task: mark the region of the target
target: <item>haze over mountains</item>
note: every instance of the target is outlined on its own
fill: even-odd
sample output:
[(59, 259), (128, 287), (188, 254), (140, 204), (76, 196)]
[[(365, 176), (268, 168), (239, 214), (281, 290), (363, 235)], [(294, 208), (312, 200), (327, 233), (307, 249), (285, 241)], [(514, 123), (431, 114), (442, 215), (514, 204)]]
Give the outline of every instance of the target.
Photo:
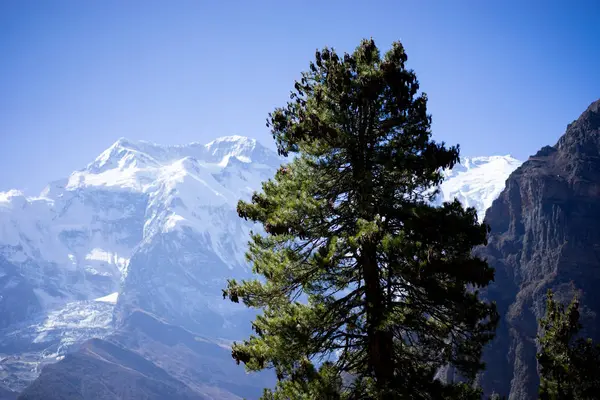
[[(238, 199), (247, 199), (285, 160), (253, 139), (232, 135), (209, 143), (169, 146), (120, 139), (86, 167), (64, 179), (50, 183), (38, 197), (27, 197), (16, 190), (0, 194), (0, 377), (5, 388), (21, 392), (39, 375), (43, 365), (59, 362), (44, 369), (39, 379), (23, 393), (23, 398), (36, 399), (47, 389), (74, 391), (63, 398), (112, 398), (140, 391), (148, 398), (256, 398), (273, 380), (271, 374), (248, 375), (231, 360), (226, 344), (248, 335), (253, 312), (223, 300), (221, 293), (227, 279), (251, 276), (244, 255), (250, 231), (261, 229), (238, 217), (235, 208)], [(507, 177), (522, 163), (508, 155), (462, 159), (462, 164), (447, 172), (449, 178), (441, 187), (440, 201), (455, 198), (477, 209), (481, 220), (494, 199), (500, 195)], [(73, 382), (77, 369), (100, 371)], [(114, 380), (132, 374), (126, 381)]]

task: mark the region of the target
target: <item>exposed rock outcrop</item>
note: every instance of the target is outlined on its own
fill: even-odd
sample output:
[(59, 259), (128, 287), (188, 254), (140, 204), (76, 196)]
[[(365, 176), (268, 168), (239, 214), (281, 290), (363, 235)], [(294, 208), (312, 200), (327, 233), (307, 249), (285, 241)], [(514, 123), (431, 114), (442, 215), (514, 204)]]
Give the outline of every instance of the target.
[(496, 281), (487, 292), (487, 296), (496, 301), (503, 316), (496, 338), (484, 356), (488, 368), (479, 380), (487, 394), (495, 391), (514, 400), (535, 398), (539, 381), (537, 373), (536, 348), (537, 321), (545, 312), (545, 296), (547, 289), (552, 288), (560, 300), (569, 301), (576, 293), (580, 296), (585, 334), (599, 340), (600, 292), (597, 288), (600, 283), (600, 99), (592, 104), (577, 120), (570, 124), (556, 145), (544, 147), (510, 175), (503, 192), (486, 213), (485, 221), (492, 228), (488, 246), (478, 250), (496, 270)]

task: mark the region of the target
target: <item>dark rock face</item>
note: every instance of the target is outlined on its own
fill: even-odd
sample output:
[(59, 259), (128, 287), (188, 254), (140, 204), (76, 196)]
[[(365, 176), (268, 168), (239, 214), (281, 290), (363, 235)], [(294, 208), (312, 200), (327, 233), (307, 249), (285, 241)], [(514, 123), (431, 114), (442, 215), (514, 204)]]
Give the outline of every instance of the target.
[(600, 99), (589, 107), (576, 121), (569, 125), (566, 132), (554, 147), (548, 146), (541, 149), (510, 176), (505, 189), (486, 214), (485, 221), (492, 228), (488, 246), (477, 251), (496, 269), (496, 280), (487, 292), (487, 296), (496, 301), (503, 317), (495, 340), (483, 356), (488, 367), (479, 382), (487, 393), (496, 392), (508, 396), (511, 400), (536, 398), (539, 378), (537, 374), (536, 347), (537, 322), (545, 313), (545, 295), (548, 288), (555, 291), (557, 299), (567, 302), (577, 293), (581, 299), (584, 335), (600, 340), (598, 313), (600, 309), (600, 292), (597, 288), (600, 283)]

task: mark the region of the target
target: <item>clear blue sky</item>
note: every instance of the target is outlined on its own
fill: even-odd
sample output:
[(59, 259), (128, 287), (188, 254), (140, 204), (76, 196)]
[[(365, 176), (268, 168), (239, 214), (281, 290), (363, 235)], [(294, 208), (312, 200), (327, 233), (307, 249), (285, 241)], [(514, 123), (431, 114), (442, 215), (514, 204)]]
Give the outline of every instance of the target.
[(340, 51), (352, 51), (362, 38), (372, 36), (383, 49), (399, 38), (407, 49), (409, 60), (429, 98), (436, 139), (461, 144), (463, 156), (509, 154), (524, 159), (544, 144), (554, 144), (569, 123), (600, 95), (600, 1), (496, 1), (486, 0), (458, 1), (357, 1), (304, 1), (100, 0), (80, 1), (4, 0), (0, 2), (0, 190), (19, 188), (36, 195), (48, 181), (67, 176), (72, 171), (83, 167), (120, 136), (174, 145), (194, 141), (206, 142), (218, 136), (236, 134), (252, 136), (270, 145), (272, 140), (264, 123), (268, 113), (286, 101), (294, 80), (307, 66), (317, 48), (330, 45)]

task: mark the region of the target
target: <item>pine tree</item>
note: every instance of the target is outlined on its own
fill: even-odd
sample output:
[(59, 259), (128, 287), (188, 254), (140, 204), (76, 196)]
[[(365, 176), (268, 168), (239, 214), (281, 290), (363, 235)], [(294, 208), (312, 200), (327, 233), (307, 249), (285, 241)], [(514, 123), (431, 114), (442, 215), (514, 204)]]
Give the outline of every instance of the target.
[(562, 304), (554, 300), (553, 292), (549, 290), (547, 294), (546, 313), (545, 317), (540, 320), (540, 335), (538, 335), (539, 350), (537, 357), (540, 369), (540, 382), (539, 395), (541, 400), (570, 400), (597, 399), (600, 394), (600, 346), (594, 344), (590, 339), (576, 338), (582, 327), (580, 323), (579, 302), (576, 296), (566, 309)]
[[(479, 398), (479, 391), (467, 384), (484, 365), (480, 362), (482, 347), (492, 339), (497, 321), (496, 305), (479, 300), (478, 289), (493, 280), (493, 269), (471, 253), (472, 248), (486, 243), (488, 227), (478, 223), (475, 209), (464, 209), (457, 200), (438, 207), (430, 205), (445, 168), (450, 168), (459, 160), (459, 149), (432, 141), (426, 95), (420, 92), (415, 72), (406, 68), (407, 55), (398, 41), (382, 58), (373, 40), (363, 40), (352, 54), (339, 55), (329, 47), (316, 52), (315, 60), (296, 84), (289, 103), (270, 114), (268, 122), (281, 155), (296, 155), (247, 202), (238, 203), (239, 216), (262, 224), (267, 235), (253, 234), (247, 256), (261, 280), (230, 281), (223, 296), (263, 311), (253, 323), (254, 336), (233, 346), (232, 355), (237, 362), (243, 362), (249, 370), (274, 369), (279, 380), (275, 390), (266, 390), (264, 399), (420, 399)], [(456, 367), (467, 383), (443, 383), (435, 379), (436, 370), (445, 365)]]

